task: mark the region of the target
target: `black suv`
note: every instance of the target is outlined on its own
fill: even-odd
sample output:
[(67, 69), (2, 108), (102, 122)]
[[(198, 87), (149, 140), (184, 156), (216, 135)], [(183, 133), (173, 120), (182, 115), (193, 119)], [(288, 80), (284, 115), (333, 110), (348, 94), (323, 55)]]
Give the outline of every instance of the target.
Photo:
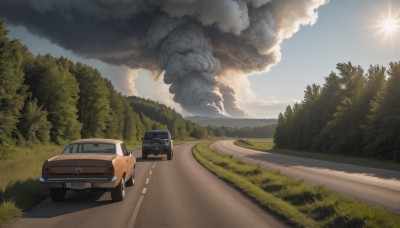
[(146, 130), (145, 133), (144, 138), (142, 138), (142, 159), (146, 159), (149, 154), (157, 155), (162, 154), (166, 154), (168, 160), (171, 160), (173, 156), (173, 139), (175, 138), (171, 138), (170, 132), (167, 130)]

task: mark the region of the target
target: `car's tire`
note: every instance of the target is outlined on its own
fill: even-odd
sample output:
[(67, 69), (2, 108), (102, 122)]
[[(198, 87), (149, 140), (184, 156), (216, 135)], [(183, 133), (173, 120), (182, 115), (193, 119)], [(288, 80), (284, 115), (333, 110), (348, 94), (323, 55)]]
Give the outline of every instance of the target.
[(172, 156), (173, 152), (171, 151), (167, 151), (167, 158), (168, 160), (172, 160)]
[(120, 182), (116, 187), (111, 190), (111, 197), (113, 201), (122, 201), (124, 199), (125, 195), (125, 183), (124, 178), (123, 176)]
[(142, 159), (147, 159), (147, 153), (146, 152), (142, 152)]
[(133, 186), (135, 181), (134, 177), (135, 178), (134, 168), (133, 170), (132, 168), (132, 171), (130, 179), (126, 182), (126, 186)]
[(66, 190), (67, 189), (61, 188), (50, 188), (49, 191), (51, 199), (56, 202), (58, 201), (62, 201), (65, 200)]

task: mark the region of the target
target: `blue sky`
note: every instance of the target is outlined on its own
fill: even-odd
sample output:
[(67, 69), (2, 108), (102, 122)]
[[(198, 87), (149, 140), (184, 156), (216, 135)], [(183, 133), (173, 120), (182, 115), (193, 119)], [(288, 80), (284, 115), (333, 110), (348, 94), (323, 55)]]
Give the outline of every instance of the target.
[[(314, 83), (322, 85), (324, 81), (324, 77), (328, 76), (331, 71), (335, 71), (336, 64), (349, 61), (356, 65), (360, 65), (366, 70), (370, 64), (387, 66), (391, 61), (400, 61), (400, 35), (391, 39), (384, 34), (379, 32), (379, 25), (382, 16), (387, 15), (387, 1), (357, 0), (346, 1), (342, 0), (333, 0), (319, 8), (319, 17), (317, 21), (312, 27), (308, 26), (302, 28), (291, 38), (282, 42), (282, 60), (269, 72), (249, 78), (253, 89), (260, 99), (270, 99), (274, 97), (280, 100), (302, 99), (304, 90), (307, 85)], [(400, 1), (392, 1), (392, 9), (393, 13), (400, 10)]]
[[(239, 103), (251, 116), (259, 118), (276, 118), (279, 112), (283, 112), (286, 106), (302, 99), (305, 87), (314, 83), (322, 85), (326, 76), (335, 69), (336, 64), (349, 61), (356, 65), (360, 65), (366, 70), (370, 64), (377, 64), (387, 66), (389, 62), (400, 61), (400, 33), (389, 35), (381, 30), (383, 26), (379, 26), (390, 11), (393, 17), (400, 14), (400, 0), (385, 1), (377, 0), (333, 0), (318, 9), (319, 17), (314, 26), (304, 26), (292, 37), (283, 41), (281, 46), (282, 60), (268, 72), (248, 77), (249, 83), (246, 87), (252, 91), (254, 103), (243, 104), (245, 99), (238, 98)], [(159, 81), (154, 82), (144, 71), (135, 72), (125, 67), (118, 67), (105, 64), (97, 60), (80, 57), (44, 39), (31, 34), (22, 27), (7, 26), (11, 37), (20, 39), (35, 54), (51, 53), (55, 56), (64, 56), (73, 60), (83, 62), (99, 69), (102, 74), (112, 80), (116, 88), (125, 94), (133, 94), (160, 101), (175, 108), (186, 115), (179, 106), (171, 102), (172, 95), (168, 94), (168, 87)], [(127, 76), (135, 85), (126, 83)]]

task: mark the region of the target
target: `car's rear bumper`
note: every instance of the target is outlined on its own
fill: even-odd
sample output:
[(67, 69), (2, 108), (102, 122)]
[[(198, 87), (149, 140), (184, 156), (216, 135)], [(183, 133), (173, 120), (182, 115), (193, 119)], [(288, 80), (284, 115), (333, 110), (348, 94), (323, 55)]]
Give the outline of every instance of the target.
[(105, 188), (113, 188), (115, 183), (117, 179), (117, 177), (109, 178), (46, 178), (40, 177), (40, 181), (45, 187), (52, 188), (58, 188), (79, 189), (84, 189)]

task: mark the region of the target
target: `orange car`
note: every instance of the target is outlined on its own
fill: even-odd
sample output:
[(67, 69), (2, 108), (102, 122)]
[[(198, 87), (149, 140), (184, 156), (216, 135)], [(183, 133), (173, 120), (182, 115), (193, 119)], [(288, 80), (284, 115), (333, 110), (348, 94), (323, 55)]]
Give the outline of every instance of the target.
[(53, 201), (64, 201), (67, 190), (74, 190), (78, 192), (89, 189), (94, 190), (107, 191), (111, 191), (111, 196), (113, 201), (123, 201), (125, 194), (125, 186), (132, 186), (134, 183), (134, 175), (136, 162), (136, 158), (129, 152), (123, 142), (119, 140), (107, 139), (94, 138), (90, 139), (83, 139), (71, 142), (63, 151), (62, 154), (51, 158), (46, 161), (43, 166), (40, 181), (49, 189), (50, 195)]

